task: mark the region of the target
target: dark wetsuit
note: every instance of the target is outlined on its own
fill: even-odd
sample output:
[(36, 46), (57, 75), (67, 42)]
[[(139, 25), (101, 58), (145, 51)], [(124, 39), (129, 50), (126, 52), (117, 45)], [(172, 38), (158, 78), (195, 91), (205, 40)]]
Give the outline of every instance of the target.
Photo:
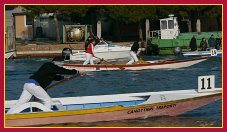
[(42, 88), (46, 88), (49, 84), (50, 85), (53, 80), (58, 81), (62, 80), (63, 78), (64, 80), (64, 77), (58, 74), (66, 74), (68, 75), (79, 74), (79, 71), (75, 70), (72, 70), (66, 69), (62, 67), (60, 67), (56, 65), (51, 62), (46, 62), (48, 63), (45, 63), (40, 67), (38, 71), (33, 74), (35, 75), (30, 76), (30, 79), (32, 79), (38, 82), (38, 83)]

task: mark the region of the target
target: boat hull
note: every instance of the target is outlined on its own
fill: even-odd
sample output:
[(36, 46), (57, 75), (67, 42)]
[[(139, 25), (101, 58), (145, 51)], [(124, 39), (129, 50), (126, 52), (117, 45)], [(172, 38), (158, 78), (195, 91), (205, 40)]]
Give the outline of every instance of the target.
[[(191, 57), (195, 56), (193, 57), (198, 56), (211, 56), (211, 52), (209, 51), (195, 51), (193, 52), (183, 52), (183, 56), (193, 56)], [(217, 52), (216, 56), (218, 57), (222, 57), (222, 50), (217, 50)]]
[[(206, 96), (180, 100), (153, 104), (149, 104), (127, 107), (117, 106), (105, 108), (99, 108), (87, 110), (79, 110), (79, 112), (74, 110), (72, 111), (64, 111), (53, 113), (44, 112), (42, 116), (38, 117), (39, 115), (37, 114), (37, 118), (35, 114), (34, 114), (29, 118), (25, 118), (24, 119), (22, 114), (21, 116), (22, 118), (14, 118), (6, 117), (6, 119), (5, 123), (7, 127), (12, 126), (27, 126), (44, 125), (48, 124), (67, 123), (91, 122), (104, 121), (121, 120), (126, 119), (143, 118), (159, 116), (175, 116), (195, 109), (221, 99), (222, 95), (223, 94), (218, 94), (210, 95)], [(9, 115), (7, 116), (11, 116), (13, 115)]]
[[(125, 50), (123, 51), (114, 51), (98, 52), (94, 53), (96, 57), (101, 58), (106, 60), (121, 59), (126, 59), (130, 58), (129, 50)], [(77, 53), (70, 55), (70, 60), (73, 61), (84, 61), (86, 60), (85, 53), (86, 52), (81, 52), (83, 53)], [(94, 57), (93, 56), (93, 60), (100, 60), (98, 59)]]
[[(116, 45), (111, 44), (105, 41), (102, 41), (95, 46), (94, 47), (94, 55), (97, 57), (102, 58), (106, 60), (119, 59), (126, 58), (130, 58), (130, 54), (129, 53), (131, 49), (131, 47)], [(70, 60), (73, 61), (84, 61), (86, 60), (85, 53), (86, 52), (77, 52), (79, 53), (75, 53), (71, 55), (70, 56)], [(97, 58), (93, 57), (93, 60), (97, 60)]]
[(5, 58), (8, 59), (12, 56), (15, 56), (15, 50), (9, 50), (11, 51), (7, 51), (5, 54)]
[(67, 63), (63, 65), (64, 68), (71, 69), (84, 70), (89, 71), (93, 71), (118, 70), (137, 70), (154, 69), (172, 69), (188, 67), (206, 60), (209, 58), (207, 57), (203, 57), (199, 58), (185, 60), (175, 61), (163, 61), (154, 63), (150, 61), (148, 61), (145, 63), (141, 64), (123, 65), (107, 64), (109, 65), (89, 65), (73, 64), (69, 63), (68, 65)]

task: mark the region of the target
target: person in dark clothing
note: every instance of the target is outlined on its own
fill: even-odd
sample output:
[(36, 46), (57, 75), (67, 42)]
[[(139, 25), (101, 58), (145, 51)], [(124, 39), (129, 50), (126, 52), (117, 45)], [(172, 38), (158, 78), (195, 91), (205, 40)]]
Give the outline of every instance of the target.
[(220, 49), (222, 41), (220, 37), (219, 38), (219, 34), (216, 39), (216, 46), (215, 47), (218, 51)]
[(62, 75), (85, 75), (85, 71), (73, 70), (66, 69), (55, 64), (51, 62), (46, 62), (39, 68), (37, 72), (36, 72), (31, 76), (29, 78), (25, 84), (24, 85), (23, 91), (20, 97), (17, 102), (7, 113), (8, 114), (13, 114), (18, 107), (28, 102), (30, 102), (29, 101), (33, 95), (40, 100), (41, 100), (44, 105), (49, 109), (51, 109), (51, 106), (52, 102), (51, 98), (45, 90), (46, 87), (51, 84), (52, 81), (59, 81), (64, 79), (65, 77)]
[(89, 44), (94, 40), (95, 40), (95, 42), (94, 46), (98, 44), (100, 41), (100, 39), (96, 36), (93, 35), (93, 33), (89, 33), (89, 35), (85, 42), (85, 51), (86, 51)]
[(95, 39), (95, 43), (94, 46), (96, 46), (99, 42), (100, 44), (100, 40), (97, 36), (93, 39)]
[(201, 52), (202, 51), (206, 51), (207, 45), (206, 39), (204, 38), (203, 37), (200, 43)]
[(213, 34), (212, 34), (208, 41), (208, 42), (210, 49), (215, 49), (216, 41), (214, 37), (213, 38)]
[(191, 51), (193, 51), (197, 50), (197, 46), (196, 39), (195, 35), (193, 35), (192, 39), (191, 39), (189, 47), (191, 48)]
[(130, 53), (131, 59), (127, 64), (132, 64), (133, 62), (137, 62), (138, 61), (137, 54), (139, 47), (139, 42), (137, 41), (135, 41), (131, 47), (131, 49)]
[(85, 42), (85, 51), (86, 51), (88, 46), (91, 42), (92, 38), (93, 39), (90, 35)]

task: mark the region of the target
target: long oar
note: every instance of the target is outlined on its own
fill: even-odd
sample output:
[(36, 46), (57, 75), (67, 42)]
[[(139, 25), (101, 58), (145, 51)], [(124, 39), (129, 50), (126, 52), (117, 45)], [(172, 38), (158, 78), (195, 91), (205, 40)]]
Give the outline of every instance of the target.
[(102, 58), (101, 58), (94, 56), (95, 58), (100, 59), (100, 62), (104, 61), (105, 62), (114, 66), (122, 70), (126, 69), (125, 68), (111, 63), (107, 61)]
[(64, 79), (55, 83), (52, 84), (46, 87), (45, 90), (47, 90), (56, 86), (63, 83), (73, 79), (76, 77), (80, 76), (81, 75), (77, 74), (75, 75), (74, 75), (66, 79)]
[(157, 63), (170, 62), (174, 61), (176, 59), (162, 59), (164, 60), (159, 59), (161, 60), (148, 61), (145, 62), (152, 63)]

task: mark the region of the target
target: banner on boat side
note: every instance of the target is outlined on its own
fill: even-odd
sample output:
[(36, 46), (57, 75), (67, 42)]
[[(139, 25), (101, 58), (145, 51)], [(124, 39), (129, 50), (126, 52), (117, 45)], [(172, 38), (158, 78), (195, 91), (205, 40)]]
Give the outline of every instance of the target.
[(198, 92), (204, 92), (215, 91), (216, 90), (215, 87), (215, 76), (213, 75), (209, 75), (207, 76), (198, 76)]

